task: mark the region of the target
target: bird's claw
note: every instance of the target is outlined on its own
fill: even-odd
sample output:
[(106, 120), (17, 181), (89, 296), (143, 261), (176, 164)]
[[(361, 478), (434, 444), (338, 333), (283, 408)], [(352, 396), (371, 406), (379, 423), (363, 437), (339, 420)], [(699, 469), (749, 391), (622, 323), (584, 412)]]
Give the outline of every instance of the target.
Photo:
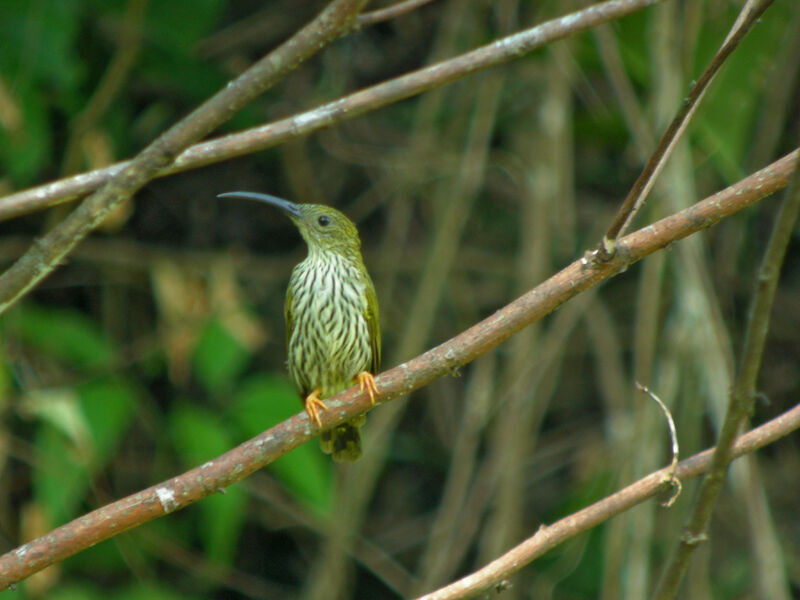
[(375, 395), (377, 392), (377, 386), (373, 375), (367, 371), (362, 371), (356, 375), (355, 379), (359, 384), (361, 393), (366, 388), (371, 404), (375, 405)]
[(318, 388), (311, 392), (306, 398), (304, 403), (305, 409), (310, 421), (320, 428), (322, 427), (319, 411), (327, 409), (324, 403), (318, 396), (321, 390)]

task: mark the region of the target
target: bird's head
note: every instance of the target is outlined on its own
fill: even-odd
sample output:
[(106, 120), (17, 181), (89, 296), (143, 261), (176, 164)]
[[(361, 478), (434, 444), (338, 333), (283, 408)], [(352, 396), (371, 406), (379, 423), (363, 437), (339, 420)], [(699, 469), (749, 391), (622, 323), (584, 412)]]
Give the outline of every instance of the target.
[(343, 213), (326, 205), (312, 204), (298, 204), (270, 195), (251, 192), (231, 192), (221, 194), (217, 197), (231, 197), (255, 200), (267, 203), (280, 209), (295, 223), (308, 246), (310, 253), (320, 252), (324, 253), (329, 252), (338, 253), (348, 257), (353, 255), (360, 256), (360, 241), (356, 227)]

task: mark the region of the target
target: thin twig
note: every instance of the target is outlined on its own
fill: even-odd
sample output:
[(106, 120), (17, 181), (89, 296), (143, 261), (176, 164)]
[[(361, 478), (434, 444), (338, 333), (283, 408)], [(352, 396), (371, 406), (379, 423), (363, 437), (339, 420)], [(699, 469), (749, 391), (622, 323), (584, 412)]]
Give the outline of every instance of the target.
[[(268, 148), (435, 88), (473, 73), (519, 58), (536, 49), (568, 36), (616, 19), (665, 0), (611, 0), (499, 39), (474, 50), (343, 97), (308, 111), (258, 127), (192, 146), (182, 153), (172, 164), (163, 166), (155, 176), (159, 177), (211, 164)], [(25, 190), (0, 198), (0, 221), (61, 203), (92, 192), (129, 165), (129, 160), (110, 166)]]
[(800, 172), (795, 172), (791, 186), (775, 219), (774, 227), (758, 274), (757, 285), (750, 310), (740, 364), (725, 418), (721, 428), (710, 468), (703, 480), (698, 498), (676, 547), (662, 574), (654, 595), (656, 599), (663, 600), (675, 598), (690, 559), (699, 541), (706, 539), (706, 532), (719, 494), (725, 479), (725, 472), (733, 454), (732, 448), (738, 433), (752, 408), (757, 395), (756, 385), (769, 324), (773, 300), (786, 250), (800, 210)]
[(761, 0), (755, 8), (752, 1), (745, 6), (723, 44), (699, 78), (691, 87), (687, 96), (636, 180), (613, 220), (600, 245), (595, 251), (594, 257), (599, 260), (606, 260), (613, 255), (615, 242), (628, 228), (632, 220), (639, 211), (676, 144), (688, 124), (708, 86), (727, 58), (773, 0)]
[[(630, 265), (678, 240), (707, 227), (785, 186), (800, 157), (800, 148), (775, 163), (695, 205), (652, 224), (621, 239), (616, 257), (605, 263), (587, 266), (581, 258), (532, 290), (450, 340), (378, 376), (376, 402), (383, 403), (414, 391), (466, 364), (478, 356), (494, 348), (520, 330), (546, 315), (577, 294), (627, 269)], [(87, 514), (0, 557), (0, 591), (44, 568), (99, 542), (151, 520), (183, 508), (237, 481), (268, 464), (319, 433), (303, 411), (201, 466)], [(370, 398), (355, 387), (327, 399), (328, 408), (322, 418), (323, 429), (328, 429), (367, 411), (371, 406)]]
[(120, 203), (129, 198), (161, 170), (169, 166), (178, 155), (190, 145), (203, 137), (272, 85), (331, 40), (354, 19), (366, 0), (334, 0), (317, 17), (286, 42), (263, 58), (150, 144), (99, 190), (85, 200), (65, 219), (41, 238), (13, 265), (0, 278), (0, 315), (4, 312), (53, 270), (79, 242), (101, 223)]
[(671, 464), (666, 473), (666, 480), (672, 484), (673, 488), (673, 492), (667, 500), (662, 502), (662, 506), (668, 507), (672, 505), (680, 494), (682, 488), (682, 484), (679, 478), (674, 474), (678, 463), (679, 455), (679, 448), (675, 424), (670, 411), (657, 395), (651, 391), (648, 387), (636, 382), (635, 384), (638, 389), (652, 398), (658, 404), (665, 416), (667, 421), (670, 433), (672, 456)]
[(434, 0), (405, 0), (381, 9), (376, 9), (362, 14), (358, 16), (355, 22), (358, 27), (370, 26), (380, 22), (392, 19), (412, 11), (420, 7), (433, 1)]
[[(661, 493), (668, 483), (668, 467), (649, 474), (615, 493), (550, 525), (542, 525), (535, 534), (503, 555), (477, 571), (432, 593), (422, 596), (417, 600), (454, 600), (473, 597), (492, 588), (496, 583), (501, 582), (536, 558), (567, 540)], [(732, 449), (734, 457), (738, 457), (762, 447), (800, 428), (800, 404), (779, 416), (741, 436)], [(709, 449), (681, 461), (676, 467), (676, 475), (683, 480), (699, 475), (708, 469), (712, 461), (713, 449)]]

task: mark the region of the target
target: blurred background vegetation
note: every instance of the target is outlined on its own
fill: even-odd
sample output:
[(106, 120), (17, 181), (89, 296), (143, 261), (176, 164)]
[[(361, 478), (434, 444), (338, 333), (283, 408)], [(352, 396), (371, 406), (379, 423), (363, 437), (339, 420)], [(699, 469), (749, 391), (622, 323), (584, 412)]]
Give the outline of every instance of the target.
[[(358, 223), (381, 305), (385, 366), (395, 366), (486, 316), (594, 246), (688, 88), (718, 47), (741, 6), (737, 1), (665, 3), (494, 69), (265, 152), (156, 181), (114, 215), (65, 264), (0, 321), (0, 551), (6, 551), (62, 523), (212, 458), (301, 409), (284, 369), (283, 295), (291, 268), (305, 252), (290, 222), (265, 206), (214, 197), (225, 190), (254, 190), (339, 207)], [(771, 198), (581, 296), (446, 380), (370, 413), (363, 461), (337, 467), (310, 442), (221, 494), (94, 547), (31, 578), (1, 599), (400, 598), (428, 591), (482, 565), (537, 530), (669, 461), (667, 430), (657, 406), (634, 390), (635, 379), (650, 386), (673, 409), (684, 456), (711, 445), (726, 404), (756, 271), (778, 202)], [(234, 0), (3, 0), (0, 22), (0, 193), (16, 190), (127, 158), (321, 10), (324, 2)], [(725, 65), (660, 179), (639, 224), (679, 210), (777, 158), (797, 145), (800, 97), (800, 3), (778, 0)], [(230, 122), (229, 132), (267, 122), (461, 52), (586, 4), (527, 0), (438, 0), (405, 16), (346, 36), (304, 65)], [(697, 552), (684, 589), (685, 598), (800, 598), (800, 445), (795, 435), (735, 465), (712, 526), (711, 540)], [(521, 571), (501, 598), (647, 598), (695, 495), (693, 480), (670, 510), (649, 502), (559, 547)], [(800, 387), (800, 247), (794, 242), (779, 286), (753, 423), (770, 419), (797, 402)], [(68, 205), (1, 224), (0, 257), (6, 266), (70, 209)]]

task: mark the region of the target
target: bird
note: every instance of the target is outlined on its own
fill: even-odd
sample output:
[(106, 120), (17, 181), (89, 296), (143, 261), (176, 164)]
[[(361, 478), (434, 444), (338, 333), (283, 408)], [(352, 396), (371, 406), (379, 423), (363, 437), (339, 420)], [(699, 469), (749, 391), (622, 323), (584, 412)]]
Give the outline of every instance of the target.
[[(362, 392), (366, 390), (373, 406), (378, 388), (374, 377), (380, 367), (381, 343), (377, 295), (361, 254), (361, 244), (357, 228), (347, 216), (332, 207), (319, 204), (294, 203), (272, 195), (254, 192), (238, 191), (219, 194), (219, 198), (239, 198), (260, 201), (280, 209), (294, 223), (307, 245), (308, 253), (305, 259), (293, 268), (288, 285), (284, 309), (286, 326), (287, 369), (310, 420), (321, 429), (320, 412), (326, 410), (325, 399), (358, 383)], [(320, 443), (322, 450), (338, 462), (354, 462), (362, 456), (361, 426), (365, 423), (365, 416), (361, 415), (322, 433)]]

